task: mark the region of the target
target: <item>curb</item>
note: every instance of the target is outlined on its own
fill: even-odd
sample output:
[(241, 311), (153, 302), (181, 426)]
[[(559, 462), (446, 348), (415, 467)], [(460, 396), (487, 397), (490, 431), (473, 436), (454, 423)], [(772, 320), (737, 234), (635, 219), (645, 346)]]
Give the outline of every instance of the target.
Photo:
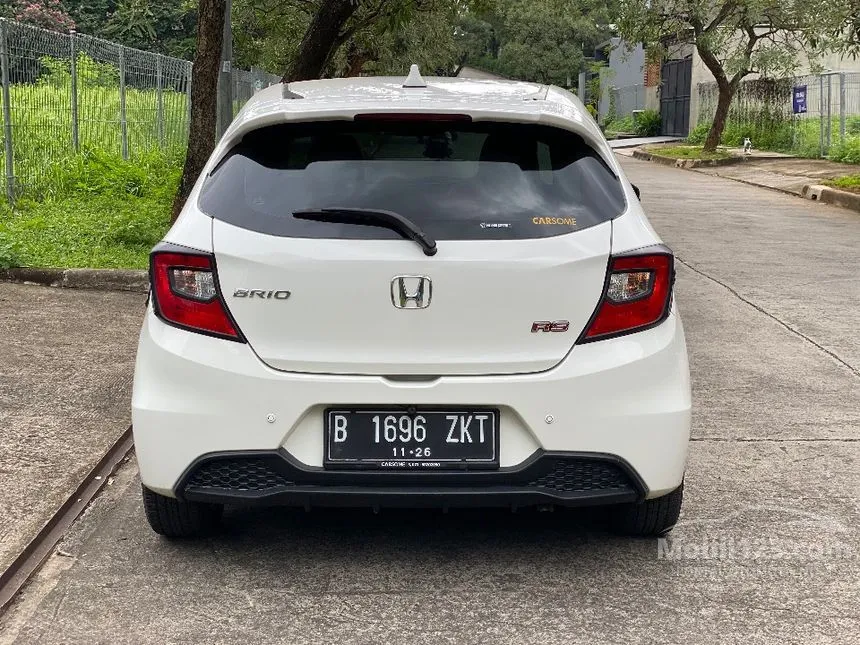
[(860, 212), (860, 194), (845, 191), (823, 185), (815, 184), (811, 184), (803, 187), (802, 192), (802, 196), (811, 200), (833, 205), (858, 212)]
[(54, 287), (147, 293), (149, 289), (149, 282), (147, 270), (107, 269), (67, 269), (45, 268), (13, 268), (0, 271), (0, 279), (11, 282), (40, 285)]
[[(770, 190), (795, 197), (800, 197), (843, 208), (860, 213), (860, 194), (844, 191), (820, 184), (808, 184), (801, 189), (801, 193), (778, 187), (757, 183), (747, 180), (715, 173), (712, 175), (748, 185)], [(736, 158), (713, 160), (688, 160), (662, 156), (636, 149), (632, 156), (637, 159), (694, 171), (701, 167), (707, 167), (732, 165), (745, 162), (746, 158)]]
[(680, 159), (647, 152), (640, 149), (633, 150), (633, 158), (645, 161), (649, 161), (670, 166), (687, 169), (693, 169), (701, 167), (712, 167), (733, 165), (742, 163), (746, 160), (742, 157), (732, 157), (721, 159), (712, 159), (708, 160), (700, 159)]
[(797, 198), (798, 197), (803, 197), (803, 195), (795, 191), (777, 186), (772, 186), (754, 182), (749, 180), (725, 175), (717, 173), (708, 173), (703, 171), (693, 170), (700, 173), (721, 178), (751, 186), (768, 190)]

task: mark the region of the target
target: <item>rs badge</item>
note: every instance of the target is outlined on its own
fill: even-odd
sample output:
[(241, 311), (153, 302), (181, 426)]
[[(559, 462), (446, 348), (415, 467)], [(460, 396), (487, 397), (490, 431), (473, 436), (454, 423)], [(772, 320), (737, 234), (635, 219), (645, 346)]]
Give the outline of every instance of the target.
[(563, 333), (568, 331), (570, 322), (562, 319), (558, 321), (537, 321), (533, 322), (531, 331), (532, 333), (543, 332), (552, 332)]

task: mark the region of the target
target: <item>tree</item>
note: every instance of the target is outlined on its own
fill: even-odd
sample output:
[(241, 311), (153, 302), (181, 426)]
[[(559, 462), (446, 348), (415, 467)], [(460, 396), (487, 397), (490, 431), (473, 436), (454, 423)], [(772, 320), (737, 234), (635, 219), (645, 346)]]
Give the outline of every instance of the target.
[(67, 12), (59, 0), (15, 0), (12, 4), (12, 17), (17, 21), (60, 32), (67, 32), (75, 27), (75, 21)]
[(817, 18), (816, 0), (724, 0), (717, 2), (706, 0), (621, 0), (617, 24), (619, 33), (627, 42), (645, 42), (652, 58), (663, 56), (674, 48), (693, 46), (715, 79), (718, 87), (718, 101), (713, 121), (704, 145), (704, 151), (714, 151), (720, 141), (733, 99), (742, 80), (752, 74), (777, 77), (790, 75), (797, 66), (799, 54), (804, 51), (814, 31)]
[(217, 88), (220, 66), (226, 4), (224, 0), (199, 0), (198, 7), (196, 47), (193, 63), (189, 136), (185, 162), (178, 192), (173, 204), (172, 221), (177, 218), (215, 145), (216, 137), (217, 105)]
[(183, 0), (119, 0), (114, 11), (100, 29), (100, 34), (105, 38), (117, 41), (131, 47), (181, 57), (192, 56), (194, 51), (194, 36), (196, 5)]
[[(466, 4), (466, 0), (316, 0), (316, 8), (283, 78), (284, 82), (319, 78), (334, 71), (330, 65), (341, 46), (347, 44), (347, 55), (350, 59), (342, 71), (353, 74), (360, 72), (366, 63), (384, 61), (388, 55), (406, 54), (409, 50), (414, 58), (424, 52), (423, 60), (436, 59), (447, 63), (445, 45), (452, 43), (454, 24), (457, 9)], [(442, 34), (442, 41), (428, 37), (434, 29), (440, 27), (440, 17), (447, 18), (448, 35)], [(403, 73), (408, 64), (414, 61), (400, 61), (397, 71)], [(443, 44), (440, 55), (439, 42)], [(430, 68), (440, 67), (431, 63)]]
[(63, 0), (70, 14), (75, 21), (79, 32), (119, 42), (127, 46), (184, 58), (193, 57), (197, 6), (196, 0)]
[(464, 15), (458, 27), (458, 35), (465, 62), (507, 77), (566, 86), (574, 82), (584, 65), (585, 54), (610, 35), (610, 2), (595, 0), (497, 0), (478, 10)]
[[(359, 8), (362, 0), (321, 0), (318, 8), (314, 14), (305, 32), (292, 63), (284, 74), (282, 81), (287, 82), (320, 78), (334, 51), (338, 49), (346, 39), (346, 24)], [(381, 12), (385, 0), (377, 0)]]
[(382, 75), (397, 75), (406, 73), (410, 64), (417, 63), (424, 73), (445, 76), (453, 74), (457, 66), (457, 50), (454, 38), (454, 28), (457, 18), (457, 3), (449, 0), (426, 0), (415, 4), (413, 11), (398, 15), (394, 14), (356, 31), (333, 56), (329, 68), (335, 75), (356, 76), (363, 74)]
[(836, 52), (850, 55), (855, 58), (860, 54), (860, 0), (846, 0), (836, 3), (831, 3), (826, 0), (816, 0), (819, 4), (819, 28), (812, 32), (809, 42), (811, 46), (822, 51)]
[(350, 76), (365, 73), (406, 73), (411, 62), (418, 62), (423, 68), (448, 74), (455, 62), (454, 28), (458, 11), (467, 4), (467, 0), (234, 0), (234, 48), (236, 65), (282, 71), (285, 82), (333, 76)]

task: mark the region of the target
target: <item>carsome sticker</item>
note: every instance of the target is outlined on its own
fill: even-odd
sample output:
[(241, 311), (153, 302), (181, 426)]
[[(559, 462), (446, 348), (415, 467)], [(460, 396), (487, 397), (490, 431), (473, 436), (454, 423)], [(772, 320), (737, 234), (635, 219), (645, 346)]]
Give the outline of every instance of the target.
[(559, 225), (576, 226), (576, 219), (572, 217), (561, 218), (557, 217), (532, 217), (532, 223), (536, 225)]

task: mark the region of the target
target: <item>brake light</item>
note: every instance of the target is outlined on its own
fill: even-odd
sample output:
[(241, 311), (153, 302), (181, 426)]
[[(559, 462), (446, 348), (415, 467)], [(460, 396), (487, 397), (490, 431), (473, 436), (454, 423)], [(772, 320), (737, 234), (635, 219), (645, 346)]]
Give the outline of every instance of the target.
[(160, 251), (156, 249), (151, 255), (150, 266), (150, 279), (152, 284), (154, 308), (156, 315), (167, 323), (192, 331), (237, 341), (245, 342), (228, 312), (218, 289), (213, 256), (209, 255), (175, 251)]
[(674, 257), (668, 250), (660, 247), (661, 251), (613, 257), (610, 263), (609, 274), (600, 304), (580, 342), (587, 342), (642, 330), (663, 321), (668, 315), (674, 278)]
[(381, 113), (360, 113), (353, 116), (355, 121), (410, 122), (417, 121), (440, 122), (471, 122), (472, 118), (469, 114), (445, 113), (410, 113), (385, 112)]

